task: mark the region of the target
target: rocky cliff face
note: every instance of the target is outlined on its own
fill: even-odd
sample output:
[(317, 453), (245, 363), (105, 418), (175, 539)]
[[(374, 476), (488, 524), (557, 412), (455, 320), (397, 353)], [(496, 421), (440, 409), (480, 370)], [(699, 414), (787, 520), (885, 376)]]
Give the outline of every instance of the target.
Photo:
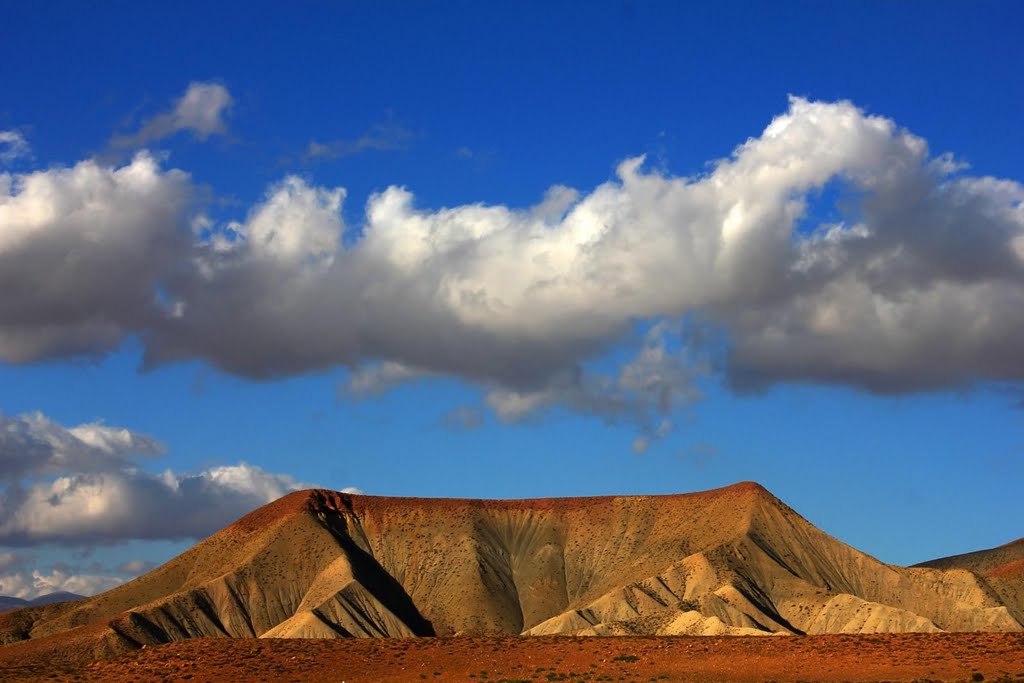
[(389, 637), (466, 634), (777, 634), (915, 631), (1023, 631), (1019, 588), (1024, 577), (998, 564), (999, 581), (967, 564), (904, 568), (886, 565), (821, 532), (757, 484), (745, 483), (698, 494), (500, 501), (388, 498), (315, 490), (294, 493), (256, 511), (163, 566), (117, 589), (79, 602), (20, 610), (0, 617), (0, 638), (6, 642), (76, 631), (108, 648), (197, 637)]

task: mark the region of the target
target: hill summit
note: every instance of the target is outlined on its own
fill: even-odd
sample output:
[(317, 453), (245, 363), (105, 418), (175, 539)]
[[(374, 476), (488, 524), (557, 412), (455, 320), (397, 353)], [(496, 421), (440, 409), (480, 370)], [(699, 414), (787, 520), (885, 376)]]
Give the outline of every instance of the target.
[(377, 497), (320, 490), (297, 491), (257, 510), (155, 570), (106, 593), (79, 601), (24, 609), (0, 616), (0, 642), (62, 636), (83, 639), (92, 647), (118, 648), (197, 637), (394, 637), (431, 635), (562, 634), (597, 635), (728, 635), (1024, 630), (1024, 592), (1010, 588), (1022, 577), (1003, 570), (999, 590), (992, 588), (990, 574), (953, 563), (907, 568), (884, 564), (820, 531), (757, 483), (745, 483), (694, 494), (515, 500), (479, 500)]

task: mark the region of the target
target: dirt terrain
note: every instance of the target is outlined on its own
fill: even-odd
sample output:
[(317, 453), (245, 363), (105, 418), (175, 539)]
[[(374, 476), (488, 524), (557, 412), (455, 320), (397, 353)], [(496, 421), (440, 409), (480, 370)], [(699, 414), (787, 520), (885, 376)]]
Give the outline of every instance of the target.
[(76, 662), (66, 659), (40, 658), (40, 650), (25, 649), (29, 642), (0, 649), (0, 680), (114, 681), (289, 681), (326, 680), (350, 683), (461, 681), (470, 683), (578, 681), (752, 681), (1001, 681), (1024, 682), (1024, 634), (907, 634), (839, 635), (767, 638), (747, 637), (633, 637), (605, 638), (553, 637), (358, 639), (197, 639), (150, 647), (108, 660)]

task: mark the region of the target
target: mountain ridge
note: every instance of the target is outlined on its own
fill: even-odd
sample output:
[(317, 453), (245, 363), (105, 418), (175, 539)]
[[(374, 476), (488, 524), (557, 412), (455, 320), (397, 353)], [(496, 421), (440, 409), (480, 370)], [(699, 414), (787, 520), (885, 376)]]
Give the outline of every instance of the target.
[(743, 482), (711, 491), (653, 496), (609, 496), (504, 500), (367, 496), (315, 489), (291, 493), (247, 515), (155, 570), (99, 596), (61, 607), (20, 610), (0, 618), (0, 642), (44, 638), (98, 623), (112, 648), (202, 636), (239, 637), (404, 637), (420, 635), (575, 634), (597, 635), (870, 633), (892, 631), (1024, 631), (1024, 616), (1013, 592), (966, 568), (895, 567), (848, 546), (820, 530), (758, 483)]
[(950, 556), (929, 561), (913, 566), (945, 570), (956, 569), (966, 570), (978, 575), (985, 584), (999, 597), (1018, 620), (1024, 623), (1024, 537), (996, 547)]

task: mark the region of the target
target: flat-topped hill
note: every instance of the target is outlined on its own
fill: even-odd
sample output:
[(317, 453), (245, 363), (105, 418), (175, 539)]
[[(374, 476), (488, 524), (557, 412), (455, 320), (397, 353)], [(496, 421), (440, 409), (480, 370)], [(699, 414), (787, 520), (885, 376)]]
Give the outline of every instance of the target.
[(696, 635), (975, 631), (1021, 631), (1024, 617), (1018, 595), (1019, 574), (995, 589), (989, 566), (957, 565), (905, 568), (884, 564), (820, 531), (758, 484), (746, 482), (710, 491), (680, 495), (491, 500), (379, 497), (320, 490), (297, 491), (249, 514), (161, 567), (109, 592), (76, 602), (25, 609), (0, 616), (0, 639), (79, 638), (85, 647), (115, 649), (196, 637), (394, 637), (427, 635), (574, 634), (597, 635), (691, 634)]

